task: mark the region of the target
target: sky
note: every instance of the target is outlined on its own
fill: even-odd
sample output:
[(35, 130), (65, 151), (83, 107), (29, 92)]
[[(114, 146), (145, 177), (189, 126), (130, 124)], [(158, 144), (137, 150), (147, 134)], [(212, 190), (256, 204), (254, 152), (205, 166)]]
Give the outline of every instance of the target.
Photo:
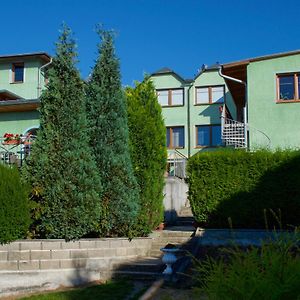
[(115, 44), (117, 54), (120, 60), (122, 81), (123, 85), (132, 85), (135, 80), (142, 81), (144, 74), (150, 74), (163, 67), (169, 67), (184, 78), (193, 78), (203, 64), (211, 65), (217, 62), (224, 63), (269, 54), (300, 49), (299, 15), (300, 11), (300, 0), (294, 0), (151, 0), (50, 0), (46, 1), (28, 0), (0, 0), (1, 21), (0, 32), (1, 39), (0, 48), (0, 55), (35, 52), (43, 51), (53, 55), (55, 51), (55, 45), (62, 23), (65, 22), (72, 30), (78, 46), (79, 60), (78, 67), (83, 78), (88, 77), (97, 55), (97, 45), (99, 41), (95, 29), (95, 24), (102, 23), (105, 29), (113, 29), (117, 32)]

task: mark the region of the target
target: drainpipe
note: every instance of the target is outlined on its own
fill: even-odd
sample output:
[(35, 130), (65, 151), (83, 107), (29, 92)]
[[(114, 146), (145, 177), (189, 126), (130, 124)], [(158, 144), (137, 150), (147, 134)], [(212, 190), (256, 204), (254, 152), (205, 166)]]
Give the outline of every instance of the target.
[(191, 141), (190, 118), (190, 91), (193, 85), (191, 83), (187, 90), (187, 118), (188, 134), (188, 159), (191, 155), (191, 144), (190, 140)]
[(225, 79), (230, 80), (236, 82), (245, 86), (245, 105), (243, 109), (244, 121), (245, 126), (246, 124), (244, 131), (245, 140), (245, 144), (249, 147), (248, 142), (248, 130), (247, 132), (248, 118), (247, 107), (248, 103), (247, 96), (247, 86), (246, 82), (243, 81), (239, 79), (232, 77), (226, 75), (222, 73), (222, 68), (223, 67), (219, 66), (219, 70), (218, 71), (219, 75)]
[(52, 62), (52, 57), (51, 57), (49, 62), (44, 65), (43, 65), (39, 68), (38, 75), (38, 91), (37, 98), (39, 98), (41, 93), (41, 85), (40, 81), (41, 75), (41, 70), (46, 67), (50, 65)]

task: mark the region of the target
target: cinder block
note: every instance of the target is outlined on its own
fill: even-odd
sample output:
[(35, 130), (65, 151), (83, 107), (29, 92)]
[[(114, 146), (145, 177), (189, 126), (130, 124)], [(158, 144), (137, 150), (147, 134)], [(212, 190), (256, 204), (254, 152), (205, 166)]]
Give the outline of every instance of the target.
[(54, 259), (69, 259), (70, 257), (70, 251), (68, 250), (53, 250), (49, 251), (51, 252), (51, 258)]
[(61, 241), (42, 241), (42, 250), (57, 250), (61, 249)]
[(64, 242), (65, 241), (61, 242), (61, 249), (79, 249), (79, 241), (76, 241)]
[(133, 246), (133, 244), (129, 239), (126, 239), (122, 240), (122, 246), (125, 247), (129, 247)]
[(20, 242), (20, 250), (41, 250), (41, 242), (39, 241), (23, 241), (25, 242)]
[(73, 249), (75, 250), (70, 250), (70, 258), (86, 258), (88, 257), (88, 253), (87, 250), (83, 249)]
[(90, 249), (88, 250), (87, 251), (87, 257), (91, 258), (100, 257), (104, 257), (104, 249)]
[(116, 251), (116, 255), (119, 256), (126, 256), (127, 254), (127, 248), (125, 247), (121, 248), (117, 248)]
[(38, 270), (39, 268), (39, 261), (37, 260), (29, 260), (27, 261), (19, 261), (19, 270)]
[(80, 239), (79, 243), (80, 249), (94, 249), (96, 246), (96, 241), (94, 240), (87, 240), (81, 241)]
[(102, 258), (100, 259), (90, 259), (87, 261), (86, 268), (89, 270), (95, 271), (108, 270), (110, 266), (110, 261), (108, 259), (104, 259)]
[(18, 242), (12, 242), (12, 243), (1, 245), (0, 246), (0, 251), (11, 250), (20, 250), (20, 243)]
[(127, 248), (127, 255), (138, 255), (137, 250), (137, 248)]
[(48, 259), (52, 258), (51, 257), (51, 253), (50, 251), (52, 250), (31, 250), (31, 254), (30, 258), (33, 260)]
[(8, 259), (8, 251), (0, 251), (0, 261), (7, 261)]
[(124, 245), (122, 245), (122, 240), (117, 239), (114, 239), (110, 240), (110, 248), (120, 248)]
[(40, 260), (40, 269), (44, 270), (51, 269), (59, 269), (60, 267), (60, 261), (58, 260)]
[(112, 257), (116, 256), (116, 249), (106, 248), (107, 249), (103, 249), (103, 256), (106, 257)]
[(61, 269), (78, 268), (85, 268), (87, 263), (87, 259), (73, 258), (75, 259), (61, 260), (60, 261), (60, 265)]
[(17, 260), (30, 260), (30, 251), (28, 250), (24, 250), (22, 251), (9, 251), (8, 254), (8, 260), (12, 261)]
[(98, 248), (109, 248), (109, 240), (96, 240), (96, 244), (95, 247)]
[(0, 261), (0, 270), (3, 271), (13, 271), (18, 270), (18, 262), (16, 261)]

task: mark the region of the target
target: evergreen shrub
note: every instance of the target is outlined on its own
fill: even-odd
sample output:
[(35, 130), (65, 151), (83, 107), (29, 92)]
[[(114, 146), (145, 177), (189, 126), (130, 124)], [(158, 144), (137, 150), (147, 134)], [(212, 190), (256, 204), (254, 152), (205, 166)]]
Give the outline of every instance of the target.
[(300, 151), (281, 151), (271, 152), (262, 150), (257, 152), (229, 151), (224, 151), (200, 153), (190, 158), (187, 169), (189, 189), (189, 198), (196, 221), (202, 226), (220, 228), (228, 227), (231, 222), (234, 228), (260, 228), (273, 227), (281, 224), (285, 227), (296, 226), (300, 225)]
[(101, 41), (98, 48), (99, 55), (86, 88), (87, 100), (87, 107), (89, 127), (90, 146), (93, 151), (97, 168), (102, 180), (103, 192), (101, 201), (103, 206), (103, 212), (98, 231), (100, 235), (128, 236), (132, 235), (131, 227), (135, 224), (139, 208), (139, 195), (138, 186), (133, 171), (129, 148), (129, 139), (126, 103), (124, 92), (121, 85), (119, 61), (115, 54), (114, 41), (114, 34), (110, 31), (104, 31), (100, 27), (98, 31)]
[(21, 183), (19, 173), (17, 169), (8, 167), (3, 165), (0, 165), (0, 236), (0, 243), (6, 243), (20, 238), (24, 238), (28, 230), (30, 223), (30, 217), (27, 193), (26, 187)]
[(29, 158), (23, 168), (23, 179), (31, 185), (32, 215), (34, 222), (31, 231), (33, 236), (41, 238), (63, 238), (67, 240), (77, 239), (96, 230), (101, 216), (101, 180), (97, 171), (94, 157), (90, 148), (87, 127), (84, 86), (76, 66), (77, 59), (76, 46), (69, 28), (64, 26), (56, 46), (56, 54), (48, 72), (49, 83), (41, 96), (40, 119), (40, 128)]
[(163, 199), (164, 175), (166, 168), (167, 155), (165, 126), (163, 120), (161, 107), (158, 102), (156, 92), (153, 84), (150, 79), (145, 78), (143, 82), (139, 83), (137, 82), (135, 88), (126, 88), (130, 147), (131, 157), (133, 164), (134, 174), (137, 180), (140, 190), (140, 209), (135, 229), (139, 235), (145, 235), (158, 226), (163, 221)]

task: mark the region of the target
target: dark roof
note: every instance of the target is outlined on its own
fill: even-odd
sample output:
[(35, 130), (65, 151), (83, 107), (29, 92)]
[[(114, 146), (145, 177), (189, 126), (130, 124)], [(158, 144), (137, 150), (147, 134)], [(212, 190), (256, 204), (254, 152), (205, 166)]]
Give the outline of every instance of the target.
[(15, 105), (29, 104), (34, 103), (40, 103), (40, 99), (36, 98), (38, 99), (22, 99), (10, 100), (6, 100), (0, 101), (0, 106)]
[(0, 92), (0, 99), (2, 98), (1, 95), (2, 93), (2, 95), (6, 95), (7, 97), (11, 97), (13, 99), (21, 99), (23, 98), (18, 95), (12, 92), (5, 89), (1, 89)]
[(167, 74), (171, 74), (175, 76), (179, 81), (186, 83), (190, 83), (193, 81), (190, 79), (185, 79), (183, 78), (177, 73), (171, 69), (167, 67), (164, 67), (151, 74), (151, 76), (157, 76)]
[(48, 53), (44, 52), (33, 52), (35, 53), (30, 53), (16, 54), (4, 55), (0, 55), (0, 60), (8, 60), (24, 58), (30, 57), (34, 57), (39, 58), (45, 61), (45, 62), (49, 62), (51, 58), (51, 57)]
[(215, 62), (217, 63), (208, 66), (204, 64), (202, 65), (201, 69), (199, 69), (197, 74), (195, 75), (194, 80), (203, 73), (207, 71), (215, 71), (219, 70), (220, 66), (219, 62)]
[(300, 54), (300, 50), (293, 50), (295, 51), (291, 51), (278, 53), (267, 55), (255, 57), (237, 61), (226, 63), (222, 65), (225, 67), (229, 67), (237, 65), (241, 65), (248, 64), (252, 62), (260, 61), (265, 60), (282, 57), (287, 56), (295, 55)]
[(153, 73), (152, 75), (160, 74), (171, 73), (175, 73), (174, 71), (167, 67), (164, 67), (160, 69)]

